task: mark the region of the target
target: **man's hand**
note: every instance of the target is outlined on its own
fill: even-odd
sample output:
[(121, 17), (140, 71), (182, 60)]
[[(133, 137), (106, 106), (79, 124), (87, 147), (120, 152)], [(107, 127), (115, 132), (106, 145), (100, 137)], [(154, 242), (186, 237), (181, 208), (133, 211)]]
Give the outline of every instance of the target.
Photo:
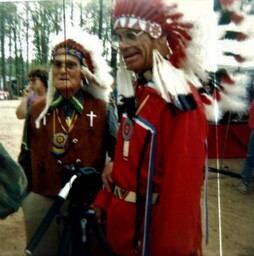
[(103, 210), (102, 208), (101, 210), (101, 208), (97, 206), (93, 206), (93, 208), (95, 212), (95, 216), (99, 224), (105, 224), (105, 214)]
[(102, 180), (106, 190), (109, 192), (113, 191), (112, 190), (113, 181), (111, 177), (111, 175), (113, 167), (113, 162), (110, 162), (106, 164), (102, 173)]
[(27, 98), (31, 92), (33, 92), (32, 88), (29, 86), (27, 86), (23, 91), (23, 97)]

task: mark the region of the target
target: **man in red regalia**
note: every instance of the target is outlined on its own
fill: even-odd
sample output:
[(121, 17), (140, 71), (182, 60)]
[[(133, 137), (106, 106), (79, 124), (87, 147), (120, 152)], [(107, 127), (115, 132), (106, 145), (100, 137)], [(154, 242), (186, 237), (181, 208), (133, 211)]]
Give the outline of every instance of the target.
[(202, 85), (197, 78), (203, 75), (199, 62), (191, 57), (195, 57), (195, 49), (190, 52), (188, 48), (192, 42), (191, 32), (192, 24), (183, 21), (176, 5), (167, 5), (161, 0), (116, 0), (113, 7), (114, 25), (114, 30), (119, 41), (120, 59), (117, 82), (119, 94), (126, 107), (126, 112), (122, 117), (118, 133), (115, 156), (112, 170), (107, 170), (102, 174), (105, 190), (100, 191), (95, 203), (99, 220), (101, 215), (100, 209), (105, 209), (106, 215), (107, 238), (116, 254), (130, 256), (134, 255), (179, 256), (202, 255), (202, 235), (200, 202), (206, 153), (206, 141), (208, 130), (208, 126), (203, 105), (198, 92)]

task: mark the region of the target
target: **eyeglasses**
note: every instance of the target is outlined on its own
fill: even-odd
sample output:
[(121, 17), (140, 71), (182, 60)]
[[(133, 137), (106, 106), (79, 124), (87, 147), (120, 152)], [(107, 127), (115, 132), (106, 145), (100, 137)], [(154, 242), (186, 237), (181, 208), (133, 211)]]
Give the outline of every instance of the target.
[(140, 36), (145, 32), (141, 30), (141, 31), (136, 32), (136, 31), (128, 30), (120, 35), (116, 34), (113, 37), (113, 46), (114, 46), (118, 47), (120, 43), (122, 43), (124, 42), (128, 44), (135, 44), (138, 40), (139, 36)]
[(79, 65), (78, 63), (68, 60), (64, 61), (52, 60), (52, 62), (51, 62), (54, 68), (58, 69), (62, 69), (60, 68), (64, 67), (69, 70), (73, 70), (77, 68)]

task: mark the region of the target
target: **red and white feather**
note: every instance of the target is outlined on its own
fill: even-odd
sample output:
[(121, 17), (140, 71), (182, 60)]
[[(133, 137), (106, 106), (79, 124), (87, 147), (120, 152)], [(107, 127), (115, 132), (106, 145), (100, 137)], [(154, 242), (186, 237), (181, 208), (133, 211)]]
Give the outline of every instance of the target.
[[(225, 76), (223, 76), (214, 83), (213, 94), (214, 103), (206, 106), (207, 111), (211, 113), (207, 115), (212, 116), (211, 112), (212, 110), (211, 105), (218, 109), (217, 114), (219, 115), (218, 120), (222, 114), (228, 111), (233, 113), (244, 114), (248, 111), (249, 97), (248, 89), (250, 82), (250, 78), (247, 72), (233, 72), (237, 70), (243, 70), (248, 67), (254, 66), (254, 53), (253, 49), (254, 41), (254, 31), (253, 26), (254, 18), (240, 11), (239, 1), (229, 0), (220, 0), (221, 10), (216, 12), (217, 24), (217, 64), (218, 68), (217, 72), (220, 72), (221, 68), (225, 70)], [(226, 22), (219, 24), (223, 14), (226, 15)]]

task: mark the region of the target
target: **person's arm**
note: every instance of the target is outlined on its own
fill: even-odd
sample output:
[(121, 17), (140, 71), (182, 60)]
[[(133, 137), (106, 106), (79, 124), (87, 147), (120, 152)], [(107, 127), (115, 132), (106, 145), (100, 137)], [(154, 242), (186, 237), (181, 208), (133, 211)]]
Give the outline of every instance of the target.
[(99, 191), (98, 192), (96, 198), (93, 203), (93, 207), (95, 211), (96, 215), (96, 218), (99, 223), (103, 223), (105, 219), (105, 214), (107, 211), (108, 206), (112, 195), (113, 181), (111, 177), (111, 175), (113, 167), (113, 162), (110, 162), (106, 164), (101, 176), (103, 181), (104, 189), (102, 189)]
[(118, 118), (116, 113), (115, 110), (111, 104), (108, 104), (107, 109), (107, 125), (106, 127), (104, 136), (106, 137), (107, 153), (112, 162), (114, 158), (114, 153), (115, 149), (117, 132), (118, 128)]
[(25, 88), (23, 93), (23, 97), (19, 105), (16, 110), (16, 117), (19, 119), (25, 119), (27, 110), (27, 104), (29, 96), (31, 90), (27, 87), (28, 88)]
[(113, 185), (113, 181), (111, 177), (113, 166), (114, 153), (115, 149), (117, 131), (118, 127), (118, 123), (117, 116), (112, 105), (108, 103), (107, 110), (107, 123), (104, 136), (105, 136), (108, 156), (110, 160), (105, 166), (101, 176), (103, 181), (104, 189), (99, 190), (97, 194), (97, 196), (93, 203), (93, 207), (96, 213), (96, 217), (99, 222), (99, 223), (103, 223), (103, 212), (107, 212), (107, 208), (112, 195)]
[(112, 182), (111, 175), (113, 166), (114, 154), (116, 143), (116, 139), (118, 127), (118, 122), (116, 113), (112, 105), (108, 103), (107, 112), (107, 128), (105, 129), (106, 133), (104, 135), (106, 138), (107, 153), (110, 160), (105, 166), (102, 175), (102, 179), (105, 189), (110, 192), (112, 191), (112, 186), (113, 180)]
[(22, 141), (21, 145), (21, 149), (18, 158), (18, 162), (22, 167), (26, 175), (28, 182), (27, 192), (31, 191), (32, 187), (32, 177), (31, 158), (30, 144), (30, 140), (29, 133), (30, 135), (29, 126), (31, 115), (30, 110), (31, 112), (31, 108), (28, 108), (26, 115), (25, 120), (23, 131)]

